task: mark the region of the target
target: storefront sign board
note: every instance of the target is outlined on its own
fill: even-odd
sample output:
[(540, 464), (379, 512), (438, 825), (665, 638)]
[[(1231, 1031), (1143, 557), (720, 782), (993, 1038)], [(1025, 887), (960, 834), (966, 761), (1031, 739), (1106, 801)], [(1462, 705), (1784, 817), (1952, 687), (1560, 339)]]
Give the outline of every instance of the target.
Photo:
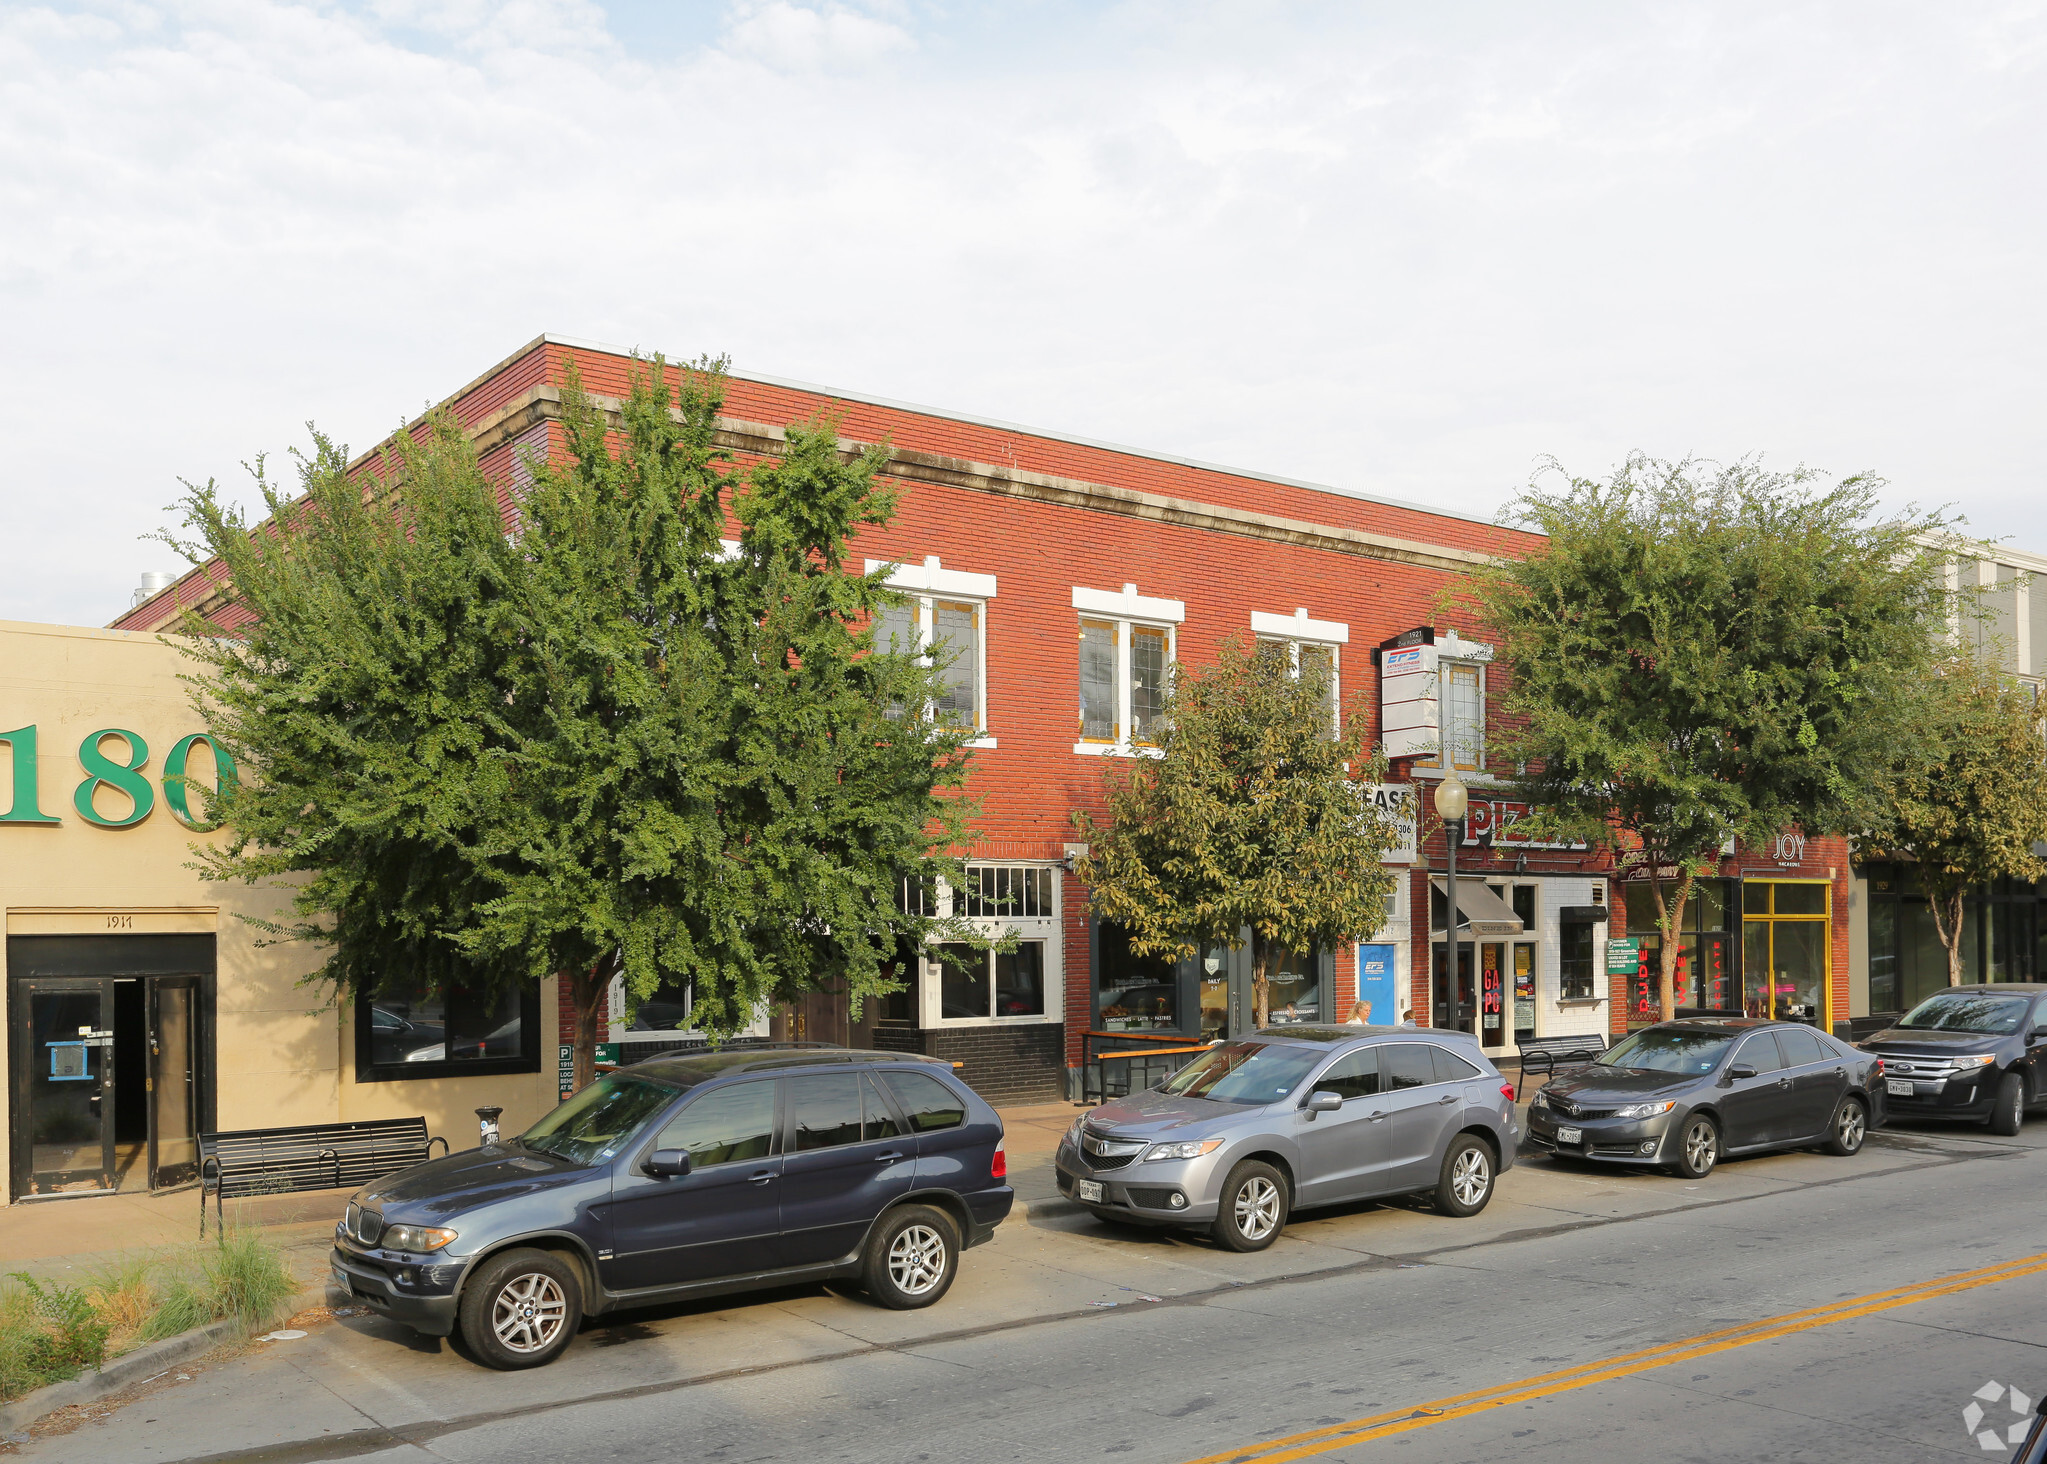
[(1635, 976), (1641, 967), (1641, 949), (1639, 938), (1626, 937), (1610, 939), (1607, 943), (1606, 968), (1608, 976)]
[(1381, 862), (1387, 864), (1411, 865), (1417, 857), (1417, 834), (1415, 786), (1411, 784), (1375, 784), (1364, 786), (1363, 796), (1366, 803), (1395, 826), (1398, 833), (1398, 841), (1381, 856)]

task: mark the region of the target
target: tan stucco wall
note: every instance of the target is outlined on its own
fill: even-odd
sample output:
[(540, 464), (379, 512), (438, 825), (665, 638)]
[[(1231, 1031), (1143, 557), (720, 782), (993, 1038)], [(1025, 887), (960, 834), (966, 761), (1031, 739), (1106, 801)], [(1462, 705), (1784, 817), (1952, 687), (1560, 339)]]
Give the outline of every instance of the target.
[[(353, 1025), (320, 988), (297, 984), (321, 959), (304, 945), (259, 946), (259, 933), (240, 916), (280, 914), (288, 898), (277, 889), (205, 882), (188, 867), (197, 835), (175, 820), (160, 792), (163, 758), (181, 737), (204, 729), (178, 676), (193, 664), (154, 634), (0, 622), (0, 731), (32, 725), (37, 728), (39, 806), (62, 822), (52, 826), (0, 825), (0, 897), (9, 934), (72, 934), (213, 932), (217, 943), (216, 1076), (219, 1126), (228, 1129), (421, 1114), (457, 1148), (474, 1145), (476, 1105), (500, 1104), (507, 1129), (521, 1128), (554, 1102), (555, 996), (542, 992), (541, 1069), (534, 1074), (367, 1084), (354, 1082)], [(135, 731), (146, 741), (151, 759), (142, 771), (159, 790), (153, 811), (140, 824), (118, 830), (94, 826), (77, 814), (72, 795), (85, 776), (77, 757), (87, 733), (111, 727)], [(104, 816), (120, 817), (128, 806), (124, 796), (102, 788), (96, 803)], [(13, 785), (6, 746), (0, 743), (0, 800)], [(0, 1080), (0, 1114), (4, 1114), (11, 1086)], [(10, 1057), (9, 1044), (0, 1044), (0, 1075)], [(193, 762), (193, 775), (204, 776), (204, 756)]]

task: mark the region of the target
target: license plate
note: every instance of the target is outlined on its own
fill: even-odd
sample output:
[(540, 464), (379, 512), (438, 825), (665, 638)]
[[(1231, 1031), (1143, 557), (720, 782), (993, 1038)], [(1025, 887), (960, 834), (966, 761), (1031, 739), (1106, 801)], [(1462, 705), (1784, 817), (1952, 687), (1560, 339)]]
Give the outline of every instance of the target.
[(1902, 1096), (1914, 1096), (1914, 1084), (1912, 1080), (1892, 1078), (1887, 1080), (1887, 1089), (1890, 1094)]
[(1085, 1180), (1077, 1180), (1077, 1197), (1082, 1202), (1101, 1202), (1104, 1196), (1104, 1186), (1100, 1182)]
[(1581, 1142), (1583, 1137), (1582, 1129), (1577, 1127), (1558, 1127), (1556, 1135), (1556, 1139), (1559, 1144), (1577, 1144)]

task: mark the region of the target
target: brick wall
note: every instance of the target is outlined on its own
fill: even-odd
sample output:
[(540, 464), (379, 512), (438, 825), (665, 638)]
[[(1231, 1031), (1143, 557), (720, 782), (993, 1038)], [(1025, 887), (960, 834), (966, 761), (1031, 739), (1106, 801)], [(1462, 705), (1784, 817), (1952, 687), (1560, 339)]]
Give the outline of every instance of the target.
[(922, 1029), (899, 1027), (875, 1029), (875, 1048), (882, 1050), (916, 1052), (944, 1060), (965, 1063), (958, 1075), (991, 1105), (1060, 1101), (1065, 1097), (1064, 1028), (1056, 1024)]

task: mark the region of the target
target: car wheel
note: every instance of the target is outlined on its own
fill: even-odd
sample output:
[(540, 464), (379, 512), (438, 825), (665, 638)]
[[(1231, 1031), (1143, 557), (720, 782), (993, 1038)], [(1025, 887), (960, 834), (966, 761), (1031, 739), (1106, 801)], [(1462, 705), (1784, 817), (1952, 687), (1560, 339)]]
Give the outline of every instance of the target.
[(2014, 1136), (2020, 1133), (2024, 1116), (2024, 1086), (2022, 1078), (2017, 1073), (2006, 1073), (2000, 1082), (1996, 1092), (1988, 1125), (1990, 1132), (2000, 1136)]
[(1464, 1134), (1453, 1140), (1444, 1156), (1439, 1181), (1432, 1195), (1437, 1208), (1448, 1215), (1463, 1217), (1474, 1215), (1485, 1208), (1493, 1192), (1496, 1167), (1492, 1149), (1476, 1135)]
[(1674, 1170), (1682, 1177), (1694, 1179), (1704, 1178), (1714, 1169), (1719, 1156), (1719, 1135), (1717, 1125), (1711, 1117), (1702, 1114), (1690, 1117), (1682, 1126)]
[(918, 1309), (933, 1304), (945, 1295), (956, 1275), (960, 1248), (957, 1225), (949, 1215), (930, 1206), (910, 1205), (886, 1214), (870, 1238), (862, 1271), (869, 1298), (883, 1307), (898, 1310)]
[(1286, 1178), (1279, 1170), (1261, 1161), (1246, 1160), (1231, 1170), (1222, 1187), (1217, 1216), (1210, 1231), (1220, 1245), (1237, 1252), (1253, 1252), (1265, 1249), (1278, 1237), (1288, 1219), (1290, 1200)]
[(535, 1249), (514, 1249), (489, 1258), (467, 1284), (458, 1310), (461, 1335), (478, 1359), (496, 1369), (513, 1370), (542, 1366), (554, 1360), (575, 1338), (582, 1316), (581, 1285), (574, 1269), (557, 1255)]
[(1868, 1129), (1867, 1111), (1861, 1099), (1851, 1095), (1843, 1098), (1834, 1116), (1825, 1150), (1829, 1154), (1846, 1157), (1856, 1154), (1863, 1145)]

